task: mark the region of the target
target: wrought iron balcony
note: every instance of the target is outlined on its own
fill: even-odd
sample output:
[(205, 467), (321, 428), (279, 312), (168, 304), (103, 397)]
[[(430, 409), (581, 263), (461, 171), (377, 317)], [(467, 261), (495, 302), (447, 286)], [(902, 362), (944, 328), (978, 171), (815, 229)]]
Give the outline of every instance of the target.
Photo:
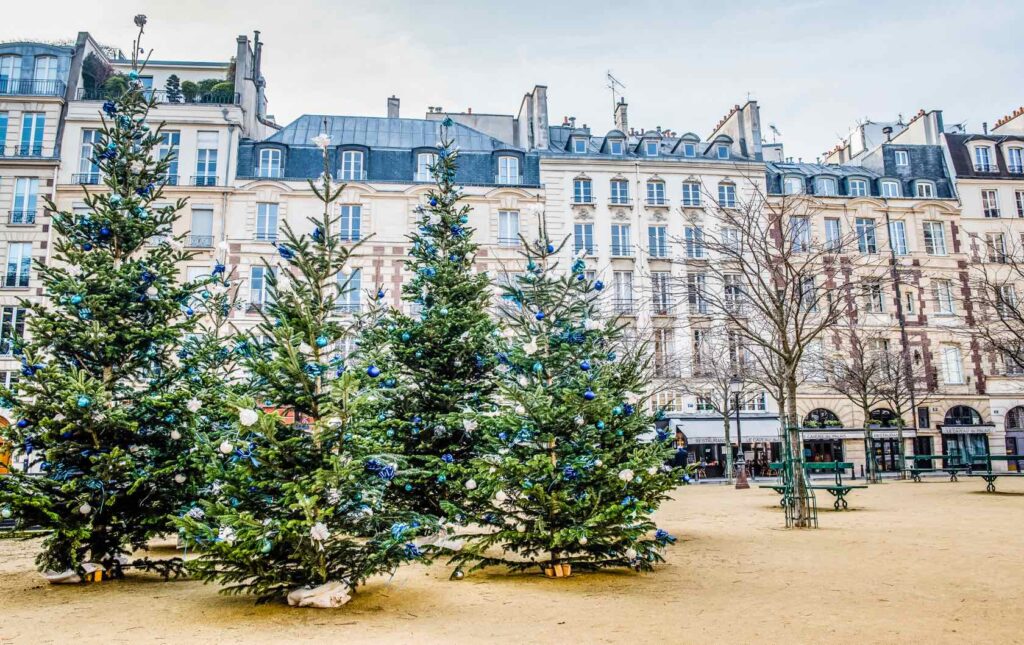
[(648, 207), (668, 207), (670, 202), (664, 197), (656, 197), (654, 198), (648, 197), (645, 202)]
[(659, 302), (656, 298), (652, 305), (652, 314), (658, 316), (669, 316), (674, 314), (674, 307), (672, 303), (666, 299)]
[(194, 248), (213, 248), (213, 235), (197, 235), (193, 234), (188, 236), (188, 246)]
[(669, 259), (669, 252), (667, 244), (659, 244), (653, 246), (649, 248), (649, 254), (650, 258), (655, 259)]
[(432, 175), (429, 171), (425, 172), (421, 172), (417, 171), (414, 176), (414, 182), (434, 182), (434, 179)]
[(998, 172), (998, 168), (997, 164), (993, 163), (979, 163), (975, 162), (973, 167), (975, 172), (986, 173), (994, 173)]
[[(236, 92), (210, 92), (187, 97), (182, 93), (170, 94), (165, 90), (144, 90), (145, 94), (161, 104), (202, 105), (231, 105), (240, 103), (240, 94)], [(75, 99), (85, 101), (98, 101), (115, 100), (120, 97), (120, 92), (113, 92), (102, 88), (92, 89), (79, 88)]]
[(278, 238), (276, 230), (274, 231), (262, 231), (264, 232), (257, 231), (254, 236), (254, 239), (257, 241), (272, 242), (277, 240)]
[(191, 177), (190, 185), (195, 186), (211, 187), (218, 186), (218, 177), (215, 175), (200, 175)]
[(93, 173), (78, 173), (72, 175), (72, 183), (84, 185), (96, 185), (100, 183), (101, 176), (99, 172)]
[(589, 244), (580, 244), (578, 245), (574, 244), (574, 254), (578, 255), (582, 252), (584, 252), (586, 256), (593, 257), (597, 255), (599, 248), (597, 244), (591, 243)]
[(591, 195), (583, 195), (585, 196), (574, 195), (571, 205), (576, 206), (591, 206), (596, 203)]
[(335, 312), (339, 314), (355, 314), (360, 312), (362, 308), (362, 302), (344, 301), (339, 300), (335, 304)]
[(32, 209), (33, 210), (12, 210), (9, 212), (8, 225), (31, 225), (35, 224), (36, 218), (36, 210)]
[(23, 143), (4, 147), (0, 146), (0, 157), (38, 158), (50, 158), (54, 156), (52, 152), (46, 152), (42, 143)]
[(621, 196), (618, 197), (612, 196), (609, 201), (610, 205), (615, 206), (631, 206), (632, 202), (628, 196), (623, 197)]
[(165, 185), (172, 186), (178, 186), (180, 181), (179, 175), (175, 174), (161, 176), (161, 180)]
[(611, 256), (617, 258), (630, 258), (634, 255), (632, 246), (624, 244), (611, 244)]
[(517, 236), (498, 236), (498, 245), (502, 247), (519, 247), (521, 244), (521, 239)]
[(634, 313), (635, 308), (634, 301), (630, 298), (615, 298), (613, 301), (613, 310), (619, 314), (630, 315)]
[(0, 95), (20, 95), (43, 96), (63, 96), (66, 89), (65, 81), (48, 79), (32, 79), (0, 79)]

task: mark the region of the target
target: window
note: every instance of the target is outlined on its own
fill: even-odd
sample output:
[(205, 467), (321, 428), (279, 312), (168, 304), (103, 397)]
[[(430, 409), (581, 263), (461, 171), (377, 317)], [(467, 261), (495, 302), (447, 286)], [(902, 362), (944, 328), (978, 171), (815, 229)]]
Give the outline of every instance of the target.
[[(707, 331), (699, 329), (694, 329), (692, 339), (692, 372), (693, 376), (700, 376), (704, 375), (709, 364), (709, 357), (707, 356), (706, 339)], [(698, 411), (710, 411), (703, 406), (711, 407), (703, 397), (698, 397), (697, 406)]]
[(767, 407), (767, 397), (765, 392), (761, 391), (742, 401), (741, 411), (750, 412), (757, 412), (766, 411)]
[(820, 196), (835, 196), (837, 193), (835, 179), (828, 177), (821, 177), (816, 180), (816, 194)]
[(348, 275), (341, 273), (337, 274), (338, 291), (339, 295), (334, 308), (341, 313), (354, 313), (359, 311), (361, 307), (362, 286), (361, 273), (361, 269), (355, 269)]
[(939, 314), (950, 315), (955, 314), (955, 306), (953, 289), (952, 284), (949, 280), (934, 280), (935, 295), (937, 304), (937, 311)]
[(751, 356), (744, 338), (734, 330), (729, 330), (727, 336), (727, 347), (729, 358), (729, 363), (731, 370), (738, 371), (745, 367), (751, 360)]
[(723, 249), (737, 253), (741, 251), (742, 247), (740, 230), (735, 227), (723, 227), (721, 230), (722, 243)]
[(784, 194), (790, 195), (803, 193), (803, 179), (799, 177), (785, 177), (783, 186)]
[(8, 113), (4, 111), (0, 111), (0, 148), (2, 150), (5, 145), (7, 137), (8, 123)]
[(668, 258), (668, 253), (667, 226), (648, 226), (649, 255), (653, 258)]
[(52, 94), (56, 92), (56, 84), (58, 71), (57, 66), (57, 57), (48, 55), (35, 56), (34, 67), (34, 79), (32, 93), (41, 93)]
[(588, 147), (588, 143), (587, 139), (583, 138), (573, 138), (573, 152), (577, 154), (586, 154)]
[(422, 182), (429, 182), (433, 180), (431, 168), (437, 163), (437, 154), (430, 152), (421, 152), (417, 154), (417, 164), (416, 168), (415, 181)]
[(609, 148), (610, 154), (615, 155), (623, 155), (623, 144), (622, 140), (614, 139), (609, 142)]
[(29, 286), (32, 246), (31, 242), (9, 242), (8, 247), (6, 278), (3, 286), (10, 288), (24, 288)]
[(942, 222), (932, 221), (926, 221), (923, 225), (923, 235), (925, 252), (929, 255), (943, 256), (947, 254), (944, 230), (944, 226)]
[(580, 251), (592, 256), (596, 253), (596, 248), (594, 244), (593, 224), (589, 223), (576, 223), (574, 226), (574, 253), (579, 255)]
[(860, 253), (873, 254), (877, 252), (875, 224), (874, 219), (868, 218), (857, 218), (855, 222), (855, 226), (858, 239), (858, 249)]
[(498, 157), (498, 174), (496, 183), (506, 185), (511, 184), (513, 185), (522, 183), (519, 168), (519, 158), (514, 156), (506, 155)]
[(736, 208), (736, 189), (735, 185), (726, 183), (720, 183), (718, 187), (718, 199), (720, 207), (727, 208)]
[(342, 152), (340, 181), (360, 181), (365, 180), (364, 165), (364, 155), (362, 151), (358, 150), (346, 150)]
[(644, 149), (646, 156), (658, 156), (659, 150), (659, 145), (657, 141), (646, 141)]
[(45, 113), (39, 112), (25, 112), (22, 119), (21, 143), (19, 154), (23, 156), (40, 156), (44, 153), (42, 152), (45, 124)]
[(622, 205), (629, 204), (629, 184), (627, 180), (618, 179), (614, 179), (610, 181), (611, 195), (611, 203)]
[(895, 150), (894, 153), (895, 165), (899, 167), (904, 167), (909, 166), (909, 159), (908, 152), (904, 150)]
[(914, 296), (913, 292), (909, 290), (905, 292), (905, 305), (904, 305), (906, 313), (912, 315), (915, 313)]
[(614, 257), (628, 257), (632, 255), (630, 228), (630, 224), (613, 224), (611, 227), (611, 255)]
[(897, 255), (903, 256), (908, 254), (908, 249), (905, 222), (901, 220), (892, 220), (889, 225), (889, 231), (890, 245), (893, 252)]
[(343, 241), (358, 241), (361, 237), (361, 205), (341, 205), (339, 225), (340, 229), (339, 235), (339, 239)]
[(685, 207), (699, 207), (701, 203), (701, 197), (700, 184), (696, 182), (684, 182), (682, 186), (683, 191), (682, 198), (682, 205)]
[(945, 384), (964, 384), (962, 366), (962, 360), (959, 347), (953, 346), (947, 346), (942, 348), (944, 377)]
[(200, 186), (213, 186), (217, 185), (218, 132), (200, 131), (197, 136), (197, 159), (195, 185)]
[(1019, 376), (1024, 375), (1024, 367), (1013, 352), (1004, 352), (1005, 373), (1008, 375), (1013, 376)]
[(790, 232), (790, 236), (793, 252), (800, 253), (809, 251), (810, 242), (810, 225), (808, 217), (791, 217), (789, 221)]
[(919, 181), (915, 184), (917, 198), (934, 198), (935, 188), (931, 182)]
[(499, 225), (498, 238), (499, 245), (509, 247), (514, 247), (519, 246), (520, 242), (519, 233), (519, 212), (510, 210), (500, 210), (498, 214)]
[(841, 224), (839, 218), (825, 218), (824, 222), (826, 246), (828, 250), (836, 252), (840, 251), (842, 247), (841, 230)]
[(664, 182), (658, 181), (649, 181), (647, 184), (647, 201), (648, 205), (666, 205), (665, 186)]
[(282, 176), (282, 157), (281, 150), (274, 148), (264, 148), (259, 151), (259, 161), (257, 169), (257, 177), (278, 178)]
[(578, 204), (589, 204), (593, 202), (592, 183), (590, 179), (575, 179), (573, 183), (573, 203)]
[(209, 207), (193, 207), (191, 215), (191, 227), (189, 237), (189, 246), (200, 248), (213, 248), (213, 210)]
[(848, 182), (849, 196), (868, 196), (868, 184), (866, 180), (860, 179), (850, 179)]
[(652, 295), (653, 313), (657, 315), (666, 315), (670, 313), (672, 306), (670, 291), (671, 291), (671, 274), (668, 272), (652, 272), (651, 276), (652, 282)]
[(888, 198), (896, 198), (900, 197), (899, 183), (891, 180), (886, 180), (881, 182), (881, 196)]
[(1015, 191), (1015, 197), (1017, 214), (1019, 218), (1024, 218), (1024, 191)]
[(818, 308), (818, 304), (817, 291), (814, 276), (800, 278), (800, 308), (805, 311), (816, 312)]
[(15, 340), (24, 336), (26, 309), (20, 307), (10, 306), (4, 306), (2, 309), (2, 318), (0, 318), (0, 354), (5, 355), (12, 355)]
[(700, 259), (704, 258), (703, 236), (703, 231), (702, 227), (696, 226), (687, 226), (684, 230), (684, 237), (686, 249), (686, 257), (692, 259)]
[(613, 274), (613, 288), (614, 304), (616, 312), (621, 313), (632, 313), (633, 309), (633, 273), (629, 271), (615, 271)]
[(696, 157), (696, 145), (693, 143), (684, 143), (683, 148), (683, 156), (688, 158), (692, 158)]
[(674, 375), (674, 367), (672, 363), (674, 352), (674, 335), (672, 329), (665, 329), (663, 328), (654, 330), (654, 365), (655, 375), (659, 377), (669, 377)]
[(20, 376), (19, 372), (15, 371), (4, 371), (0, 373), (0, 385), (12, 390), (15, 389), (19, 380)]
[(274, 203), (257, 203), (256, 233), (255, 239), (262, 241), (273, 241), (277, 239), (278, 221), (278, 204)]
[(974, 156), (975, 162), (974, 167), (976, 171), (983, 172), (990, 172), (994, 170), (993, 164), (991, 162), (991, 149), (986, 146), (979, 146), (974, 148)]
[(1018, 147), (1011, 147), (1007, 149), (1007, 165), (1009, 173), (1020, 174), (1024, 174), (1024, 148)]
[(716, 155), (717, 159), (722, 160), (728, 160), (730, 157), (730, 149), (728, 145), (717, 145), (716, 148)]
[(39, 180), (35, 178), (17, 178), (15, 182), (14, 200), (9, 222), (11, 224), (33, 224), (35, 221)]
[(868, 282), (864, 284), (865, 308), (867, 313), (876, 314), (884, 313), (885, 307), (884, 291), (880, 282)]
[(691, 273), (687, 275), (687, 297), (690, 314), (708, 314), (708, 304), (706, 298), (706, 276), (702, 273)]
[(1005, 237), (1003, 233), (985, 233), (986, 242), (987, 258), (989, 262), (1000, 263), (1006, 263), (1008, 259)]
[(996, 190), (982, 190), (981, 193), (984, 218), (996, 218), (1000, 217), (1000, 210), (998, 200), (998, 195)]
[(994, 288), (995, 302), (995, 308), (1000, 317), (1007, 316), (1013, 316), (1016, 309), (1017, 303), (1015, 289), (1012, 284), (1006, 284), (1002, 285), (998, 285)]
[(257, 309), (271, 302), (268, 283), (269, 273), (269, 269), (264, 266), (252, 266), (250, 270), (249, 297), (249, 302), (250, 306)]
[(21, 57), (16, 55), (4, 55), (0, 57), (0, 93), (7, 94), (19, 93), (20, 89), (21, 66), (22, 64)]
[(167, 171), (165, 178), (168, 185), (178, 185), (178, 161), (177, 154), (173, 154), (180, 146), (180, 132), (166, 130), (161, 132), (161, 137), (159, 145), (157, 149), (158, 159), (169, 159)]
[(101, 134), (99, 130), (91, 129), (87, 129), (82, 131), (82, 143), (80, 149), (79, 171), (80, 175), (78, 183), (94, 184), (99, 182), (100, 173), (98, 166), (94, 161), (94, 146), (100, 142)]

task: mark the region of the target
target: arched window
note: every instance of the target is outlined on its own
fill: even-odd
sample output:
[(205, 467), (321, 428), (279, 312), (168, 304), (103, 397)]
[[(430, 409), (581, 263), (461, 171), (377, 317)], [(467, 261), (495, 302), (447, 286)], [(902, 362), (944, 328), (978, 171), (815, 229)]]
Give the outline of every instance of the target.
[(1017, 406), (1007, 412), (1005, 418), (1005, 430), (1024, 430), (1024, 406)]
[(876, 408), (870, 412), (869, 423), (874, 426), (886, 428), (896, 427), (898, 418), (896, 414), (891, 410), (887, 408)]
[(804, 420), (804, 427), (822, 427), (826, 426), (835, 427), (841, 427), (841, 423), (838, 416), (831, 410), (823, 408), (817, 408), (808, 413)]
[(511, 155), (502, 155), (497, 157), (497, 168), (496, 183), (506, 185), (514, 185), (521, 184), (520, 168), (519, 157)]
[(278, 178), (282, 177), (282, 150), (275, 148), (263, 148), (259, 150), (257, 172), (257, 177)]
[(431, 169), (437, 162), (437, 153), (427, 151), (417, 152), (416, 159), (416, 170), (414, 180), (418, 182), (428, 182), (433, 181)]
[(960, 406), (950, 407), (945, 416), (944, 424), (952, 426), (973, 426), (982, 424), (982, 420), (980, 414), (974, 409), (968, 406)]

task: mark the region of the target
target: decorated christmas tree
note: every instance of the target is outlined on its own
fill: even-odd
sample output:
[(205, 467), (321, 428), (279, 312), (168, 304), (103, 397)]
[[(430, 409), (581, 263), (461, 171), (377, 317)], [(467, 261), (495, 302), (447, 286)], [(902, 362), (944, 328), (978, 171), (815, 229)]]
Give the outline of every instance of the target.
[(441, 125), (441, 141), (436, 162), (431, 168), (436, 184), (421, 207), (417, 230), (411, 236), (411, 258), (405, 268), (411, 276), (402, 286), (402, 299), (410, 313), (393, 309), (385, 313), (376, 325), (368, 326), (360, 339), (359, 359), (364, 370), (385, 386), (366, 413), (371, 433), (409, 459), (410, 467), (397, 481), (393, 494), (414, 510), (445, 517), (453, 510), (446, 502), (462, 500), (460, 471), (474, 451), (476, 416), (493, 406), (495, 324), (488, 311), (492, 295), (490, 278), (473, 270), (478, 245), (472, 240), (474, 229), (468, 225), (470, 206), (461, 203), (461, 193), (455, 184), (458, 155), (448, 133), (453, 123), (447, 118)]
[(379, 442), (358, 434), (353, 413), (381, 388), (381, 380), (348, 368), (339, 349), (353, 329), (338, 316), (338, 297), (350, 287), (345, 268), (353, 247), (340, 241), (340, 214), (333, 204), (343, 187), (333, 186), (328, 170), (328, 137), (321, 135), (313, 140), (324, 149), (324, 175), (310, 186), (325, 207), (320, 217), (310, 218), (312, 235), (297, 235), (286, 222), (283, 226), (283, 241), (277, 245), (281, 266), (269, 272), (269, 294), (258, 329), (238, 347), (256, 398), (239, 398), (228, 404), (237, 412), (233, 424), (210, 458), (208, 476), (212, 488), (178, 521), (186, 541), (202, 550), (189, 567), (199, 579), (226, 583), (225, 593), (252, 593), (262, 602), (287, 594), (290, 605), (336, 607), (348, 601), (355, 588), (372, 575), (393, 571), (398, 565), (422, 556), (414, 538), (436, 530), (430, 520), (390, 505), (387, 494), (407, 465), (403, 457), (381, 452)]
[[(132, 551), (144, 546), (152, 535), (174, 529), (169, 519), (198, 484), (195, 472), (190, 470), (187, 449), (195, 443), (195, 402), (176, 355), (206, 307), (197, 285), (180, 281), (178, 268), (193, 256), (171, 232), (184, 201), (163, 206), (163, 182), (173, 155), (156, 155), (161, 131), (146, 124), (154, 103), (142, 92), (137, 60), (129, 74), (130, 89), (116, 100), (103, 104), (103, 125), (92, 155), (105, 188), (82, 195), (88, 212), (58, 212), (52, 201), (53, 260), (34, 265), (47, 297), (43, 303), (22, 302), (28, 311), (27, 340), (16, 340), (15, 352), (22, 360), (22, 377), (13, 391), (3, 391), (3, 406), (11, 409), (18, 422), (0, 431), (28, 457), (29, 472), (15, 472), (0, 479), (0, 511), (25, 527), (39, 526), (48, 533), (36, 562), (52, 582), (120, 576)], [(176, 573), (176, 561), (136, 560), (131, 565)], [(145, 17), (139, 16), (140, 37)]]
[(452, 562), (477, 568), (501, 563), (515, 570), (539, 566), (550, 576), (568, 575), (572, 568), (589, 569), (620, 566), (646, 570), (662, 559), (660, 551), (675, 538), (655, 526), (650, 516), (677, 481), (666, 464), (671, 455), (663, 442), (643, 443), (639, 438), (651, 432), (655, 419), (646, 412), (642, 394), (650, 377), (647, 346), (630, 342), (623, 322), (601, 319), (598, 302), (603, 283), (586, 279), (584, 258), (575, 258), (569, 271), (560, 270), (556, 259), (562, 248), (548, 240), (542, 227), (539, 240), (525, 245), (526, 272), (512, 280), (504, 295), (509, 345), (500, 355), (500, 412), (479, 418), (476, 456), (462, 485), (469, 498), (474, 530), (459, 536), (468, 540)]

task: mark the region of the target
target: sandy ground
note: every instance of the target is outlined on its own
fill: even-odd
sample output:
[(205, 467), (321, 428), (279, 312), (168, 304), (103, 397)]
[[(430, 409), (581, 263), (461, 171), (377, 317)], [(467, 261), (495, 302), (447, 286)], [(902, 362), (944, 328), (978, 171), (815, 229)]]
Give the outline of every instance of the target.
[(404, 567), (391, 581), (379, 580), (362, 589), (351, 603), (338, 610), (291, 609), (283, 605), (255, 606), (250, 598), (220, 596), (214, 587), (191, 581), (164, 582), (146, 576), (89, 586), (49, 586), (32, 569), (33, 542), (0, 541), (0, 643), (385, 643), (391, 645), (406, 643), (759, 643), (1024, 643), (1024, 480), (999, 479), (1000, 494), (985, 494), (980, 479), (948, 484), (944, 479), (922, 483), (892, 482), (855, 492), (848, 512), (821, 511), (819, 530), (784, 530), (774, 493), (754, 488), (746, 492), (713, 485), (682, 487), (659, 513), (659, 524), (682, 539), (667, 552), (668, 563), (652, 574), (616, 573), (578, 575), (566, 580), (549, 580), (537, 575), (475, 574), (459, 582), (447, 581), (450, 570), (442, 565)]

